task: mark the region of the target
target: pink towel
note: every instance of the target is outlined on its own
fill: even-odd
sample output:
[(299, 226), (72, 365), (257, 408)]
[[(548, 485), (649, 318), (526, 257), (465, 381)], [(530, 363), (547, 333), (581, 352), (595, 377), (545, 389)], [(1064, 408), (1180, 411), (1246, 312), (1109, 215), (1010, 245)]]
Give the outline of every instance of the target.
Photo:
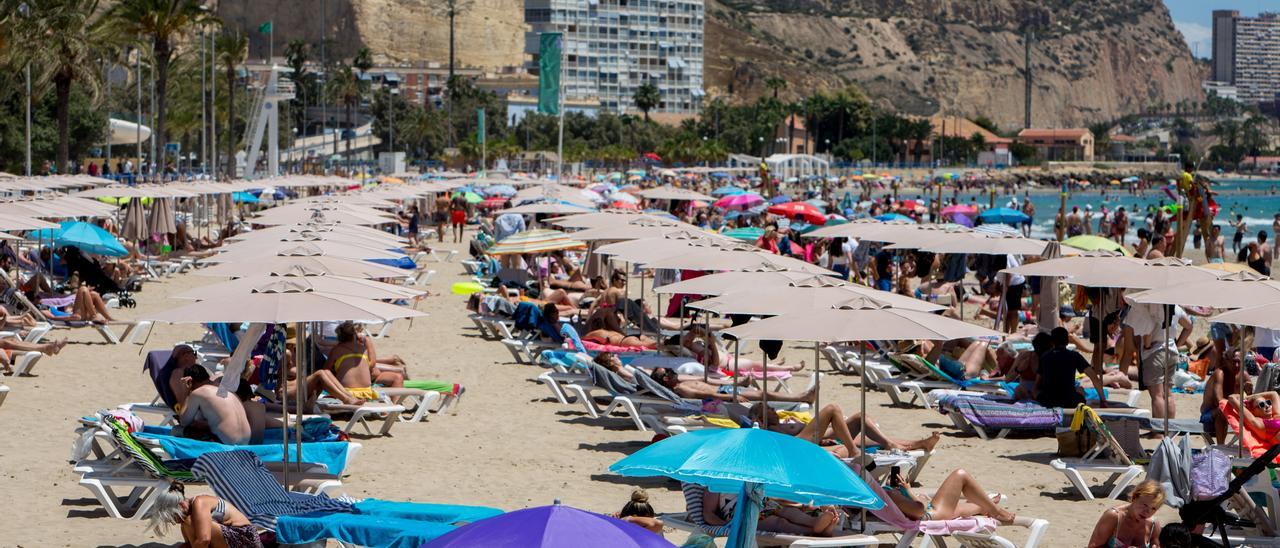
[(927, 535), (948, 535), (956, 533), (966, 533), (989, 534), (995, 531), (998, 523), (995, 519), (983, 516), (968, 517), (942, 521), (923, 521), (918, 523), (919, 531)]
[(600, 352), (627, 353), (652, 352), (652, 349), (641, 347), (618, 346), (602, 344), (589, 340), (584, 339), (583, 344), (588, 352)]

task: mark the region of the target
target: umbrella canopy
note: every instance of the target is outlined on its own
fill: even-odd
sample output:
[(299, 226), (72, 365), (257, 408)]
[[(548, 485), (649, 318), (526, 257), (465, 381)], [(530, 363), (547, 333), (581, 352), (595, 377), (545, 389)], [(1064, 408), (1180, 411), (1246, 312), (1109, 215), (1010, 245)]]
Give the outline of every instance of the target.
[[(801, 272), (783, 271), (757, 272), (749, 271), (732, 271), (706, 275), (661, 286), (653, 289), (656, 294), (682, 294), (716, 296), (728, 293), (750, 290), (767, 290), (772, 288), (789, 286), (793, 282), (810, 279), (813, 275)], [(833, 282), (840, 281), (833, 278)]]
[(972, 217), (978, 213), (977, 207), (969, 204), (955, 204), (943, 208), (941, 212), (944, 215), (960, 214)]
[(177, 232), (172, 198), (164, 198), (153, 201), (147, 224), (147, 231), (149, 235), (162, 234), (169, 234)]
[(743, 271), (757, 270), (762, 271), (792, 270), (814, 274), (835, 275), (833, 271), (793, 258), (760, 251), (718, 251), (697, 250), (642, 263), (645, 268), (658, 269), (664, 268), (679, 269), (726, 271), (732, 270)]
[(528, 204), (519, 206), (504, 210), (504, 213), (531, 214), (543, 214), (566, 215), (590, 213), (595, 210), (590, 207), (564, 202), (539, 202), (541, 203)]
[(631, 211), (608, 210), (549, 219), (545, 222), (563, 228), (580, 229), (622, 225), (633, 222), (646, 221), (662, 225), (692, 227), (687, 224), (657, 216)]
[(861, 298), (865, 298), (901, 309), (923, 312), (936, 312), (946, 308), (925, 301), (863, 286), (839, 281), (822, 275), (826, 280), (809, 279), (795, 281), (786, 286), (770, 287), (768, 291), (746, 290), (725, 293), (715, 298), (689, 303), (686, 307), (710, 311), (722, 315), (736, 314), (759, 316), (769, 316), (827, 309), (840, 304)]
[(1280, 303), (1272, 303), (1264, 305), (1230, 311), (1208, 318), (1212, 322), (1255, 327), (1275, 330), (1280, 329)]
[[(936, 253), (955, 253), (997, 255), (1039, 255), (1043, 252), (1048, 242), (1020, 237), (995, 237), (987, 234), (968, 232), (939, 232), (932, 240), (913, 247), (919, 250)], [(902, 244), (895, 244), (889, 248), (895, 248)]]
[(1020, 224), (1029, 221), (1030, 217), (1020, 211), (1009, 208), (993, 208), (979, 214), (978, 217), (985, 222), (990, 223)]
[(721, 236), (747, 242), (756, 242), (762, 237), (765, 231), (763, 228), (755, 227), (743, 227), (729, 230), (720, 233)]
[(674, 546), (659, 535), (623, 520), (558, 504), (514, 511), (467, 524), (426, 543), (422, 548), (466, 548), (480, 546), (496, 548), (566, 548), (584, 546), (603, 546), (623, 548), (657, 548)]
[(721, 209), (739, 211), (744, 211), (764, 203), (764, 199), (759, 194), (751, 193), (743, 193), (723, 197), (713, 203), (713, 206)]
[(710, 193), (714, 196), (725, 196), (741, 194), (745, 193), (746, 191), (736, 186), (730, 185), (725, 185), (715, 189)]
[(340, 209), (327, 209), (274, 208), (250, 220), (251, 224), (268, 225), (289, 225), (310, 223), (364, 225), (368, 226), (395, 223), (399, 221), (380, 212), (375, 215), (361, 212), (347, 211)]
[(692, 431), (656, 442), (611, 465), (609, 471), (631, 477), (666, 477), (707, 487), (712, 492), (734, 494), (746, 483), (762, 485), (766, 496), (817, 505), (848, 505), (877, 510), (885, 505), (849, 466), (809, 440), (756, 428), (722, 429), (716, 428)]
[(863, 220), (832, 226), (826, 226), (808, 233), (808, 237), (845, 237), (876, 242), (895, 242), (902, 238), (917, 233), (921, 227), (913, 221), (905, 222), (883, 222)]
[(508, 197), (513, 196), (518, 192), (512, 185), (499, 184), (489, 186), (482, 189), (483, 193), (489, 196), (495, 196)]
[(172, 298), (191, 300), (234, 299), (274, 283), (286, 281), (292, 284), (300, 291), (309, 291), (318, 293), (379, 300), (390, 299), (407, 299), (425, 295), (426, 292), (403, 286), (383, 283), (365, 279), (334, 276), (318, 276), (285, 278), (267, 275), (257, 275), (200, 287), (177, 294)]
[(1001, 333), (982, 327), (930, 313), (894, 308), (873, 299), (858, 297), (833, 308), (785, 314), (721, 331), (740, 340), (786, 340), (828, 343), (874, 340), (950, 340), (963, 338), (1000, 337)]
[(1239, 272), (1208, 280), (1148, 290), (1125, 296), (1128, 300), (1139, 303), (1171, 304), (1218, 308), (1244, 308), (1280, 302), (1280, 283), (1263, 276), (1246, 272)]
[[(662, 238), (669, 234), (682, 233), (687, 233), (688, 229), (678, 226), (660, 225), (644, 222), (635, 222), (622, 225), (601, 227), (588, 229), (572, 233), (571, 238), (584, 242), (597, 241), (623, 241), (650, 238)], [(707, 237), (717, 237), (713, 233), (705, 232)]]
[(805, 202), (789, 202), (768, 207), (767, 212), (795, 219), (801, 219), (812, 224), (820, 225), (825, 224), (827, 219), (823, 212), (812, 204)]
[(1176, 259), (1166, 258), (1146, 261), (1130, 257), (1082, 255), (1036, 262), (1001, 271), (1029, 276), (1057, 276), (1066, 277), (1068, 283), (1090, 287), (1149, 289), (1209, 280), (1218, 277), (1218, 272), (1191, 266)]
[(0, 214), (0, 231), (20, 231), (50, 229), (57, 229), (60, 225), (30, 217), (9, 215)]
[(427, 316), (426, 314), (412, 309), (371, 300), (299, 290), (281, 281), (279, 285), (262, 287), (239, 298), (205, 300), (149, 315), (143, 319), (171, 323), (290, 323), (316, 321), (332, 321), (385, 322), (397, 319)]
[(195, 270), (194, 275), (217, 277), (241, 277), (268, 274), (275, 276), (323, 276), (328, 275), (371, 279), (398, 278), (408, 277), (410, 273), (405, 270), (377, 264), (371, 262), (324, 256), (266, 256), (250, 261), (225, 263)]
[(125, 205), (125, 213), (124, 220), (121, 232), (121, 237), (131, 241), (141, 241), (149, 237), (145, 219), (144, 207), (141, 200), (132, 200)]
[(611, 244), (597, 248), (595, 253), (608, 256), (614, 260), (635, 263), (645, 263), (662, 258), (679, 255), (701, 249), (705, 251), (730, 249), (745, 251), (753, 251), (759, 249), (752, 246), (740, 243), (730, 239), (722, 238), (703, 232), (693, 232), (686, 231), (669, 233), (661, 238), (647, 238)]
[(910, 217), (897, 213), (887, 213), (889, 214), (884, 214), (874, 217), (875, 220), (883, 222), (917, 222)]
[(247, 241), (228, 246), (219, 253), (201, 260), (202, 263), (224, 263), (242, 261), (252, 261), (267, 256), (324, 256), (363, 260), (382, 259), (398, 260), (404, 257), (403, 253), (390, 251), (373, 247), (336, 241), (291, 241), (271, 242)]
[(79, 248), (82, 252), (106, 256), (119, 257), (127, 255), (127, 251), (116, 237), (105, 230), (91, 223), (72, 221), (65, 221), (56, 229), (41, 229), (30, 234), (28, 238), (33, 239), (50, 240), (60, 246), (71, 246)]
[(668, 185), (641, 191), (639, 195), (648, 199), (673, 200), (689, 200), (714, 201), (715, 197), (686, 189)]
[(517, 233), (492, 246), (487, 252), (492, 255), (500, 255), (548, 252), (552, 251), (574, 249), (582, 249), (586, 247), (585, 243), (571, 238), (563, 232), (554, 230), (538, 229)]
[(250, 231), (242, 232), (228, 238), (232, 241), (241, 241), (262, 239), (266, 241), (296, 239), (297, 235), (308, 234), (317, 234), (323, 236), (346, 236), (355, 237), (365, 240), (379, 241), (394, 245), (403, 245), (405, 240), (391, 234), (364, 226), (329, 224), (298, 224), (294, 225), (282, 225)]
[(1123, 246), (1114, 240), (1094, 235), (1078, 235), (1061, 241), (1061, 245), (1084, 251), (1106, 251), (1117, 252), (1127, 256), (1131, 253)]
[(1248, 273), (1261, 276), (1261, 274), (1251, 268), (1245, 263), (1230, 263), (1224, 262), (1222, 263), (1211, 263), (1199, 265), (1200, 268), (1219, 271), (1226, 273), (1248, 272)]

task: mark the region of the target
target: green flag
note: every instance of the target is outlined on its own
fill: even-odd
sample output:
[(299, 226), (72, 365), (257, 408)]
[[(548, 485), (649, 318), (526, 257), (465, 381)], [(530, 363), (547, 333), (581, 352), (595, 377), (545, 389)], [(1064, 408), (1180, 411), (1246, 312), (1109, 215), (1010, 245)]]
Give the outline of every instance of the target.
[(272, 21), (267, 21), (259, 26), (258, 30), (260, 33), (267, 34), (271, 33), (272, 29)]
[(478, 143), (484, 144), (486, 140), (485, 113), (483, 109), (477, 109), (478, 121), (478, 132), (477, 130)]
[(559, 103), (562, 45), (562, 33), (542, 33), (540, 37), (538, 113), (557, 115), (561, 112)]

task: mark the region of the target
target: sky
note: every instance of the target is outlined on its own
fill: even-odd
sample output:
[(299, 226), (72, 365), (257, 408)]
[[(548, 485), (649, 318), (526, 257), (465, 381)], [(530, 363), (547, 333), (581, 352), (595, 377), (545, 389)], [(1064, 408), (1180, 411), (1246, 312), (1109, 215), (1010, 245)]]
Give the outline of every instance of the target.
[(1265, 9), (1271, 11), (1280, 11), (1280, 0), (1163, 0), (1171, 13), (1175, 25), (1182, 34), (1193, 53), (1205, 58), (1211, 57), (1211, 44), (1212, 38), (1211, 23), (1213, 10), (1224, 9), (1239, 10), (1243, 16), (1252, 16)]

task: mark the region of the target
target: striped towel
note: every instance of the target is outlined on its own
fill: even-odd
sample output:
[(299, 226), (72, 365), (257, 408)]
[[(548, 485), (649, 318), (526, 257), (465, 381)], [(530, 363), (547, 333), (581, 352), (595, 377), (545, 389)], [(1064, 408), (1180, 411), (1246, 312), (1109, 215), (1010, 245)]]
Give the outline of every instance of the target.
[(1062, 410), (1058, 408), (1047, 408), (1034, 402), (1022, 402), (1014, 403), (982, 397), (959, 395), (948, 395), (938, 400), (939, 410), (945, 413), (953, 411), (958, 412), (970, 423), (985, 428), (1042, 430), (1055, 428), (1061, 424), (1063, 415)]
[(319, 512), (352, 512), (352, 505), (323, 496), (286, 491), (265, 467), (255, 454), (242, 450), (207, 453), (198, 457), (191, 472), (205, 480), (219, 497), (230, 502), (247, 516), (255, 526), (274, 530), (276, 519), (280, 516), (296, 516)]

